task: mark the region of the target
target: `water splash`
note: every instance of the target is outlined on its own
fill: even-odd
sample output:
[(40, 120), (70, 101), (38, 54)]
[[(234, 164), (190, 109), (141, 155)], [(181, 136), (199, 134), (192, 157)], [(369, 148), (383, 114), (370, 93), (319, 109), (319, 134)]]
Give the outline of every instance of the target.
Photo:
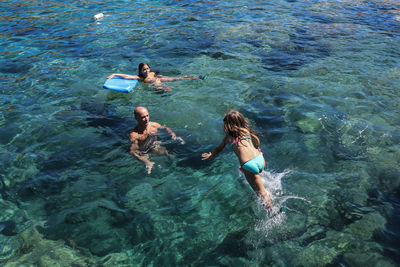
[(310, 201), (302, 197), (291, 195), (291, 193), (283, 189), (283, 178), (293, 172), (290, 170), (286, 170), (280, 173), (271, 171), (263, 171), (260, 176), (265, 187), (273, 203), (273, 208), (271, 212), (267, 210), (261, 200), (258, 201), (255, 209), (256, 217), (257, 217), (254, 229), (254, 236), (252, 235), (249, 240), (252, 245), (256, 247), (261, 247), (266, 242), (273, 242), (284, 239), (288, 233), (285, 225), (288, 213), (301, 213), (301, 212), (289, 207), (285, 203), (290, 199), (299, 200), (310, 204)]

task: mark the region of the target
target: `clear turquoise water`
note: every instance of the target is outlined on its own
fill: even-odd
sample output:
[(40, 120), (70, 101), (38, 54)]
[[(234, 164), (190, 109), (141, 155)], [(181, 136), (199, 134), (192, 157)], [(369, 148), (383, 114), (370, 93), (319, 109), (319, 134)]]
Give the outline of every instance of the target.
[[(216, 1), (17, 1), (0, 2), (0, 167), (0, 233), (0, 262), (24, 261), (29, 251), (12, 244), (25, 229), (42, 222), (38, 229), (45, 240), (63, 240), (75, 251), (97, 260), (119, 259), (117, 265), (154, 266), (320, 266), (332, 265), (355, 266), (394, 266), (399, 262), (400, 134), (400, 52), (400, 5), (395, 0), (353, 1)], [(276, 208), (283, 211), (272, 218), (258, 205), (257, 200), (237, 169), (238, 161), (228, 149), (209, 165), (201, 161), (200, 154), (211, 149), (223, 138), (222, 117), (230, 107), (241, 111), (261, 134), (262, 149), (267, 160), (267, 169), (261, 177), (272, 196)], [(146, 175), (144, 166), (129, 154), (128, 134), (134, 126), (133, 108), (142, 104), (149, 109), (152, 120), (167, 125), (186, 140), (186, 145), (166, 144), (175, 158), (152, 157), (158, 166), (151, 175)], [(174, 90), (162, 94), (147, 84), (140, 84), (132, 94), (123, 94), (104, 90), (102, 86), (106, 76), (114, 72), (135, 74), (139, 62), (147, 62), (162, 74), (172, 76), (195, 74), (207, 76), (204, 80), (182, 81), (169, 84)], [(95, 22), (93, 16), (102, 11), (106, 16)]]

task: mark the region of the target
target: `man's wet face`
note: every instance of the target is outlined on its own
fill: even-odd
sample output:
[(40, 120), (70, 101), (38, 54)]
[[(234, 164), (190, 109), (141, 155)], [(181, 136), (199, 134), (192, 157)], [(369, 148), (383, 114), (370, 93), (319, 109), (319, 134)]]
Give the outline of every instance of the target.
[(149, 121), (149, 114), (147, 110), (143, 109), (143, 110), (138, 111), (135, 117), (138, 122), (139, 123), (143, 125), (147, 125)]

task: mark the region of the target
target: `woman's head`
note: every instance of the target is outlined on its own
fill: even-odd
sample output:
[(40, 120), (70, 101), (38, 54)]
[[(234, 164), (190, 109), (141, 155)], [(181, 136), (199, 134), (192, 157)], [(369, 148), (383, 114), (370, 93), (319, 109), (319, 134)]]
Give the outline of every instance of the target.
[(151, 72), (150, 67), (148, 63), (145, 63), (143, 62), (139, 64), (138, 69), (138, 76), (143, 78), (147, 77), (147, 76), (150, 72), (150, 70)]

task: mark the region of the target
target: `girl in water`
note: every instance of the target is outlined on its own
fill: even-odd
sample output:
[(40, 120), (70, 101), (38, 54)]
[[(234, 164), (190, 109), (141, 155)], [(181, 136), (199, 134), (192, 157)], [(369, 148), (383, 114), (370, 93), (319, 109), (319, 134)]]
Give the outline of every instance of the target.
[(259, 148), (260, 142), (256, 132), (252, 130), (244, 116), (239, 112), (235, 110), (231, 110), (226, 113), (223, 120), (225, 136), (221, 143), (215, 148), (213, 152), (205, 153), (202, 154), (202, 160), (213, 159), (222, 151), (227, 144), (231, 144), (232, 148), (239, 160), (240, 164), (240, 169), (244, 174), (248, 182), (257, 195), (261, 197), (266, 203), (270, 212), (272, 209), (272, 203), (262, 182), (259, 174), (262, 172), (265, 166), (265, 161), (262, 153)]
[(195, 75), (191, 76), (175, 77), (169, 77), (157, 74), (156, 72), (152, 72), (148, 63), (140, 63), (138, 67), (138, 75), (132, 75), (115, 73), (108, 76), (107, 78), (110, 79), (114, 77), (120, 77), (126, 79), (136, 79), (140, 81), (142, 81), (146, 83), (151, 83), (156, 89), (160, 89), (166, 91), (170, 91), (172, 87), (170, 87), (163, 85), (163, 82), (179, 81), (180, 80), (190, 79), (194, 80), (200, 78), (200, 76)]

